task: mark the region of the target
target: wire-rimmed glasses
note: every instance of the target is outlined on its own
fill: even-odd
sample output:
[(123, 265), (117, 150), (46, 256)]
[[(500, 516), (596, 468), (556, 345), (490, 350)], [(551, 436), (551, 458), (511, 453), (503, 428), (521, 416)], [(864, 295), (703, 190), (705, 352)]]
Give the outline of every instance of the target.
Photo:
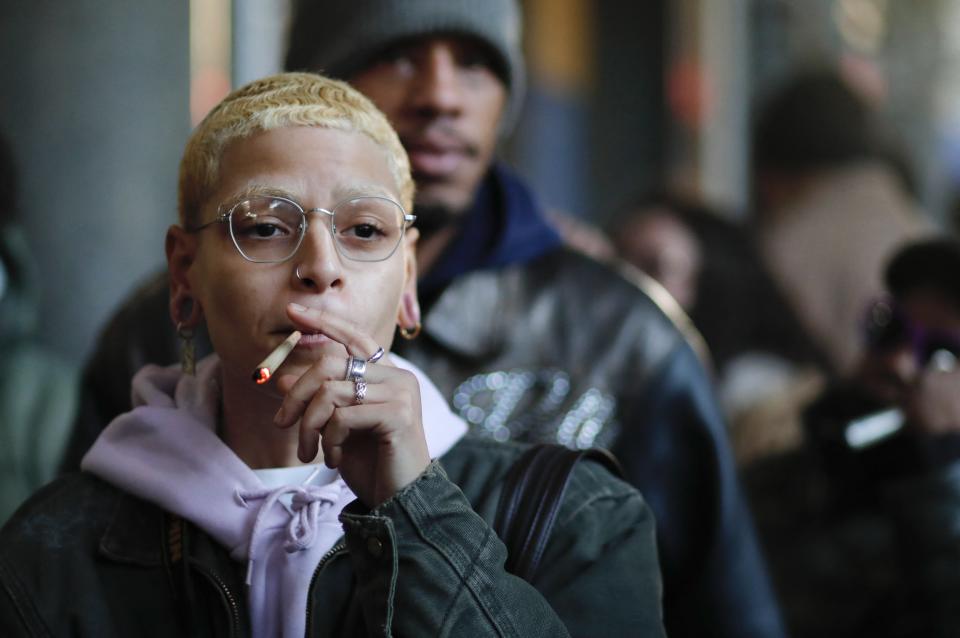
[(345, 258), (356, 261), (372, 262), (386, 260), (395, 252), (408, 225), (415, 221), (416, 216), (405, 212), (400, 204), (386, 197), (374, 196), (353, 197), (339, 202), (330, 210), (322, 208), (305, 209), (294, 200), (282, 196), (256, 195), (236, 202), (210, 222), (191, 230), (195, 232), (217, 223), (226, 223), (235, 247), (244, 259), (257, 263), (280, 263), (291, 259), (300, 247), (309, 225), (308, 213), (321, 213), (329, 217), (331, 234), (338, 252)]

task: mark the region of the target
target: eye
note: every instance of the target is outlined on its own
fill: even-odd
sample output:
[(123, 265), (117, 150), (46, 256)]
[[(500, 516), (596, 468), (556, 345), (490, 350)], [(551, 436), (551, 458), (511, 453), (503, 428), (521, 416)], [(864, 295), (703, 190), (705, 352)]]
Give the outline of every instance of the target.
[(384, 51), (375, 58), (368, 67), (382, 71), (386, 71), (398, 77), (410, 77), (415, 73), (417, 64), (416, 59), (416, 52), (412, 46), (408, 45), (400, 45), (388, 49)]
[(478, 45), (476, 46), (466, 47), (457, 53), (457, 63), (462, 68), (474, 71), (488, 71), (493, 73), (496, 66), (494, 57), (482, 47)]
[(256, 224), (252, 232), (256, 236), (262, 238), (267, 238), (272, 237), (282, 232), (280, 228), (274, 224), (267, 222), (261, 222)]
[(376, 222), (356, 221), (346, 228), (340, 229), (339, 234), (360, 239), (378, 239), (386, 234), (380, 224)]
[(252, 240), (265, 240), (286, 238), (297, 233), (297, 227), (289, 220), (285, 220), (280, 217), (253, 213), (247, 213), (234, 218), (233, 223), (234, 234), (239, 237)]

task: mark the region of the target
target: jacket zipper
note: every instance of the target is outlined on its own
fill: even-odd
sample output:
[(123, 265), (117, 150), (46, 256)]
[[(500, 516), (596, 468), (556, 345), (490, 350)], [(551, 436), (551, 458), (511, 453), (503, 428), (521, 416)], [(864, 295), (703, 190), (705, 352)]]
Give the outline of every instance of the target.
[(204, 575), (211, 583), (218, 587), (227, 600), (231, 611), (232, 619), (231, 636), (238, 636), (240, 632), (240, 617), (239, 606), (235, 597), (222, 579), (213, 572), (208, 570), (197, 563), (193, 563), (193, 567), (200, 573)]
[(322, 556), (312, 577), (308, 589), (308, 594), (306, 611), (305, 632), (305, 637), (308, 637), (311, 626), (312, 606), (312, 598), (310, 594), (313, 589), (320, 572), (325, 565), (325, 563), (336, 555), (347, 550), (344, 542), (338, 542)]

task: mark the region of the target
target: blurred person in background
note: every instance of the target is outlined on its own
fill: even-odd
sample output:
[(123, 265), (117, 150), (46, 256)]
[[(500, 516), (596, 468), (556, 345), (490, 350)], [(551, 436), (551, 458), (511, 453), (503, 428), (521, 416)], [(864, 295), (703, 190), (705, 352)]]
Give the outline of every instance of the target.
[(610, 236), (621, 257), (636, 266), (659, 282), (667, 290), (686, 312), (690, 313), (696, 306), (699, 280), (703, 266), (703, 251), (700, 240), (679, 212), (663, 201), (652, 200), (640, 204), (618, 220), (610, 229)]
[(863, 306), (883, 289), (879, 278), (883, 263), (899, 245), (932, 229), (908, 192), (901, 161), (892, 161), (872, 109), (838, 74), (828, 70), (810, 70), (792, 77), (760, 107), (752, 133), (752, 166), (759, 248), (764, 262), (814, 342), (825, 355), (833, 373), (849, 373), (858, 358), (858, 322)]
[(749, 230), (725, 217), (723, 213), (686, 197), (664, 192), (654, 192), (635, 199), (616, 219), (607, 231), (622, 257), (659, 281), (681, 303), (706, 341), (716, 372), (719, 394), (731, 427), (735, 452), (739, 461), (745, 463), (760, 455), (774, 453), (800, 444), (799, 414), (804, 404), (813, 398), (821, 385), (819, 370), (823, 361), (762, 264)]
[(865, 348), (851, 375), (828, 388), (805, 412), (807, 450), (745, 475), (793, 636), (960, 636), (960, 463), (960, 279), (960, 242), (954, 239), (930, 239), (905, 246), (893, 256), (885, 271), (886, 294), (871, 302), (861, 326)]
[(38, 289), (32, 254), (16, 215), (17, 205), (16, 170), (12, 150), (4, 138), (0, 136), (0, 525), (4, 522), (18, 505), (39, 487), (54, 477), (64, 449), (76, 408), (76, 372), (63, 361), (40, 345), (38, 337)]
[[(424, 370), (478, 434), (500, 440), (553, 441), (573, 447), (610, 446), (622, 461), (628, 479), (643, 491), (654, 512), (664, 585), (664, 619), (670, 636), (782, 636), (782, 625), (736, 476), (723, 421), (701, 363), (681, 334), (649, 297), (610, 268), (564, 246), (527, 184), (494, 158), (496, 143), (514, 122), (522, 102), (525, 71), (520, 49), (520, 13), (515, 0), (480, 2), (362, 0), (349, 3), (308, 1), (295, 4), (286, 69), (320, 71), (349, 81), (386, 113), (408, 151), (417, 187), (419, 304), (409, 310), (423, 320), (403, 331), (396, 350)], [(168, 297), (162, 276), (128, 300), (108, 326), (87, 369), (83, 417), (78, 424), (67, 465), (76, 463), (110, 417), (129, 408), (130, 375), (145, 361), (169, 363), (176, 359), (175, 335), (154, 311)]]

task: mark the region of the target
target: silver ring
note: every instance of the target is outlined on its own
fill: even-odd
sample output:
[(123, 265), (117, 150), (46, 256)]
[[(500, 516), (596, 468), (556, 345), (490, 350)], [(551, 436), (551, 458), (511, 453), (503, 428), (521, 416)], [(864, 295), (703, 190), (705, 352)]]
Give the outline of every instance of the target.
[(298, 280), (303, 281), (303, 279), (299, 272), (299, 265), (297, 265), (295, 271), (295, 276), (296, 276)]
[(365, 398), (367, 389), (367, 385), (362, 377), (354, 378), (355, 388), (355, 401), (357, 405), (362, 404)]
[(347, 360), (347, 364), (345, 380), (363, 380), (365, 374), (367, 362), (362, 358), (351, 356)]
[(377, 351), (372, 355), (368, 358), (366, 360), (367, 363), (375, 363), (381, 359), (384, 356), (385, 352), (383, 347), (378, 347)]

